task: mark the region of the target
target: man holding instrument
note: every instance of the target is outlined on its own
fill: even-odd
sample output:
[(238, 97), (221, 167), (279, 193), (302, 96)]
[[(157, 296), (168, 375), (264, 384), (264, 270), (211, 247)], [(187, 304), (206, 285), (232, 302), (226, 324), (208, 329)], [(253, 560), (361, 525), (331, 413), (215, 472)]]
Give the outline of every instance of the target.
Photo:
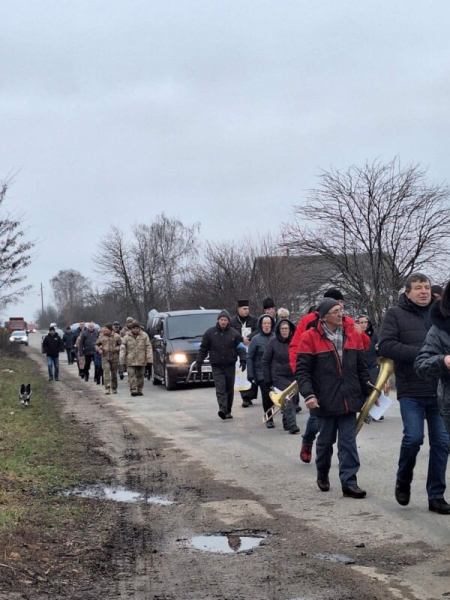
[(316, 445), (317, 484), (321, 491), (326, 492), (330, 490), (329, 473), (333, 451), (333, 446), (337, 439), (339, 463), (339, 475), (344, 496), (358, 499), (366, 497), (366, 492), (357, 486), (357, 475), (360, 465), (356, 442), (356, 413), (360, 411), (371, 390), (369, 384), (369, 375), (364, 354), (363, 338), (353, 324), (343, 321), (342, 308), (337, 300), (330, 298), (323, 298), (319, 303), (317, 308), (318, 320), (311, 325), (300, 339), (297, 358), (296, 377), (300, 393), (305, 398), (306, 406), (318, 418), (319, 434)]
[(416, 459), (424, 440), (424, 424), (427, 420), (430, 449), (427, 481), (426, 486), (429, 502), (429, 510), (442, 514), (450, 514), (450, 505), (444, 499), (449, 438), (439, 411), (437, 399), (437, 381), (424, 381), (414, 372), (414, 362), (431, 326), (430, 309), (433, 302), (430, 279), (422, 273), (416, 273), (409, 276), (405, 283), (405, 292), (400, 296), (397, 306), (388, 309), (381, 328), (378, 347), (380, 355), (394, 360), (397, 390), (404, 430), (399, 459), (395, 495), (397, 502), (404, 506), (410, 504), (411, 486)]

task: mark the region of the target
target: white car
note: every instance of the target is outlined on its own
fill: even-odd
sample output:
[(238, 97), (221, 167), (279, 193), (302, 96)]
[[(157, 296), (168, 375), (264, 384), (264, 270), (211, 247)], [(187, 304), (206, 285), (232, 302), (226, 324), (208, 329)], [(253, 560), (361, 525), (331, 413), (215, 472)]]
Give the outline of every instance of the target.
[(11, 334), (10, 338), (10, 342), (13, 342), (21, 344), (28, 346), (28, 336), (26, 332), (24, 331), (15, 331)]

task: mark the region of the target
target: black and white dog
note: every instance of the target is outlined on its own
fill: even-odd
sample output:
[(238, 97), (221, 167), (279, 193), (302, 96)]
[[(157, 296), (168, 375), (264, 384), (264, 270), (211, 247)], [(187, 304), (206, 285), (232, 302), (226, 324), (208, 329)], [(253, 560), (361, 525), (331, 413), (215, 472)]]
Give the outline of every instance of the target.
[(19, 391), (19, 401), (20, 399), (22, 405), (27, 406), (29, 406), (32, 393), (31, 386), (31, 384), (26, 385), (22, 384)]

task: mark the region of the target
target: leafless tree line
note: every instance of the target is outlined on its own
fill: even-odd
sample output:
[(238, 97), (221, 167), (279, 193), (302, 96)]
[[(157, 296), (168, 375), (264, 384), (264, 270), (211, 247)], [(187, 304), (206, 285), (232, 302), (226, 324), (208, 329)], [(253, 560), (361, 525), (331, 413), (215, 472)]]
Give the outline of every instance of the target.
[(200, 240), (198, 224), (188, 225), (162, 214), (149, 224), (136, 224), (128, 233), (114, 226), (100, 242), (94, 258), (94, 268), (102, 283), (101, 290), (93, 291), (91, 283), (78, 273), (65, 272), (52, 279), (58, 311), (64, 317), (89, 310), (90, 317), (103, 321), (115, 318), (122, 320), (130, 313), (144, 323), (149, 309), (170, 310), (204, 307), (235, 309), (237, 299), (248, 299), (254, 312), (260, 312), (263, 298), (271, 296), (277, 305), (289, 307), (295, 318), (316, 302), (326, 288), (334, 284), (345, 292), (351, 312), (367, 312), (376, 324), (380, 323), (385, 310), (396, 302), (406, 276), (420, 269), (432, 275), (438, 283), (448, 276), (448, 258), (450, 224), (449, 189), (446, 184), (430, 185), (426, 179), (426, 172), (417, 165), (402, 167), (397, 158), (388, 163), (367, 163), (362, 167), (353, 166), (345, 172), (325, 171), (320, 175), (318, 187), (309, 191), (304, 200), (294, 208), (293, 218), (282, 226), (279, 234), (247, 237), (243, 239), (217, 242)]

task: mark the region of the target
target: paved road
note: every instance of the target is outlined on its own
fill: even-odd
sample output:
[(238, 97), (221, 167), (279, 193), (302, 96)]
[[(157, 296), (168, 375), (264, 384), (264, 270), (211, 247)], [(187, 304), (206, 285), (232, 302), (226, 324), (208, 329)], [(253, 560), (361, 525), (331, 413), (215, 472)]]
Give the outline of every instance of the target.
[[(320, 493), (315, 483), (315, 467), (299, 462), (301, 435), (293, 436), (282, 430), (280, 417), (274, 430), (267, 430), (262, 423), (262, 407), (259, 399), (252, 408), (242, 409), (238, 394), (235, 400), (234, 419), (223, 421), (218, 418), (214, 387), (186, 386), (171, 393), (146, 381), (143, 397), (134, 398), (130, 396), (125, 377), (116, 396), (105, 396), (105, 404), (110, 403), (120, 408), (124, 419), (131, 418), (168, 440), (213, 471), (217, 479), (241, 486), (261, 495), (269, 502), (279, 505), (284, 512), (307, 520), (323, 530), (331, 530), (343, 538), (377, 547), (402, 542), (412, 548), (425, 542), (424, 549), (437, 551), (429, 563), (405, 566), (400, 579), (407, 587), (409, 595), (396, 597), (429, 600), (450, 591), (450, 574), (448, 570), (450, 530), (450, 518), (429, 512), (425, 490), (426, 472), (429, 454), (427, 442), (420, 453), (416, 469), (411, 505), (403, 508), (396, 503), (393, 494), (397, 461), (402, 428), (398, 405), (395, 401), (384, 422), (364, 426), (357, 440), (362, 465), (358, 482), (369, 494), (365, 500), (344, 499), (341, 494), (335, 458), (331, 473), (332, 490), (327, 494)], [(300, 429), (304, 431), (307, 415), (304, 409), (298, 418)], [(69, 371), (74, 372), (77, 366), (66, 367), (63, 363), (61, 378)], [(41, 336), (31, 336), (31, 345), (37, 347)], [(80, 379), (80, 389), (87, 385), (96, 386), (93, 382), (86, 383)], [(384, 577), (365, 571), (368, 576)]]

